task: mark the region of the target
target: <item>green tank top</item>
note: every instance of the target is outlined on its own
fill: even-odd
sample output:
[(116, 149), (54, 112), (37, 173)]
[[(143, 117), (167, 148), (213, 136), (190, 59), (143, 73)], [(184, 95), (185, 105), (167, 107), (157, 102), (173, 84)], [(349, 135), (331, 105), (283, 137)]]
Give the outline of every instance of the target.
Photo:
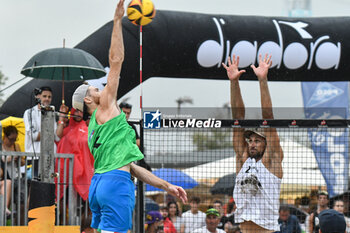
[(144, 157), (136, 144), (136, 138), (135, 133), (131, 126), (127, 123), (125, 115), (123, 112), (105, 123), (101, 125), (98, 124), (95, 116), (97, 109), (92, 113), (88, 129), (88, 146), (94, 158), (94, 163), (95, 173), (103, 173), (120, 168), (130, 163), (141, 159)]

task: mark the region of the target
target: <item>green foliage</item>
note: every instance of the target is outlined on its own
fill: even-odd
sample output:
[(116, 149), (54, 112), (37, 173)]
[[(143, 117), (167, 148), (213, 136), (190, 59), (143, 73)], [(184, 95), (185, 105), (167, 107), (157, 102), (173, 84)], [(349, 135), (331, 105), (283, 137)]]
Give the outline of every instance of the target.
[(215, 149), (220, 149), (225, 148), (232, 147), (232, 138), (231, 131), (233, 131), (229, 128), (222, 128), (214, 129), (216, 128), (212, 128), (205, 131), (203, 131), (195, 132), (192, 137), (194, 145), (196, 145), (198, 151), (210, 150)]
[[(3, 87), (8, 79), (0, 70), (0, 89), (4, 89), (1, 87)], [(4, 101), (3, 98), (3, 94), (4, 96), (3, 92), (0, 92), (0, 106), (2, 105)]]

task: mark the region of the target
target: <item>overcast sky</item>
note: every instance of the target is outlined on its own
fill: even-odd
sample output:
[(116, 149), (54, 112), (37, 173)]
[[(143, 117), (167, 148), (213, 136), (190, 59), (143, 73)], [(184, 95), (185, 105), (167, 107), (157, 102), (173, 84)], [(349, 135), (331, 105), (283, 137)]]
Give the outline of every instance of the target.
[[(73, 47), (93, 32), (112, 19), (117, 0), (62, 0), (58, 1), (44, 0), (1, 0), (0, 11), (0, 69), (9, 79), (5, 86), (9, 85), (23, 77), (20, 73), (21, 68), (36, 53), (49, 48), (61, 47), (65, 37), (66, 41), (66, 47)], [(227, 81), (182, 80), (153, 78), (143, 84), (144, 106), (149, 107), (165, 106), (169, 107), (176, 106), (175, 99), (184, 96), (191, 96), (195, 107), (220, 107), (229, 101), (229, 85)], [(282, 16), (287, 16), (289, 0), (247, 0), (243, 1), (239, 0), (153, 0), (157, 9), (218, 14), (241, 15)], [(299, 83), (271, 83), (270, 87), (274, 105), (280, 107), (301, 107), (302, 103)], [(350, 12), (350, 0), (311, 0), (312, 16), (348, 16)], [(247, 106), (258, 106), (258, 91), (256, 82), (244, 82), (242, 86), (243, 96)], [(126, 95), (131, 103), (136, 107), (133, 115), (136, 119), (139, 115), (138, 109), (140, 90), (137, 88)], [(3, 93), (7, 97), (27, 81), (23, 81)], [(217, 90), (223, 90), (218, 95)]]

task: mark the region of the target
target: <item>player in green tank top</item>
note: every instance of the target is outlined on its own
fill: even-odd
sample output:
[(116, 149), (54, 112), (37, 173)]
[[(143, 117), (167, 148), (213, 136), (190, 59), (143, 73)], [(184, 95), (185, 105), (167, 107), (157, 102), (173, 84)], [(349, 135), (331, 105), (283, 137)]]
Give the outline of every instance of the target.
[(96, 229), (99, 228), (104, 232), (126, 232), (130, 227), (133, 209), (134, 189), (132, 182), (128, 178), (130, 174), (142, 181), (156, 187), (164, 190), (170, 194), (180, 198), (185, 204), (187, 201), (187, 195), (184, 189), (181, 187), (173, 185), (159, 178), (147, 170), (132, 162), (142, 159), (143, 155), (139, 150), (135, 142), (135, 134), (132, 128), (128, 124), (125, 118), (125, 114), (121, 112), (117, 104), (117, 92), (119, 84), (119, 78), (124, 58), (124, 50), (122, 30), (122, 18), (124, 14), (124, 0), (120, 0), (114, 15), (114, 22), (111, 40), (111, 45), (109, 53), (109, 60), (110, 70), (107, 77), (107, 84), (102, 91), (95, 87), (84, 84), (80, 85), (75, 91), (72, 97), (72, 103), (74, 108), (83, 112), (86, 117), (87, 114), (92, 116), (90, 120), (88, 144), (91, 152), (95, 159), (95, 174), (90, 185), (89, 196), (90, 209), (92, 210), (93, 218), (91, 226)]
[(121, 114), (113, 118), (107, 122), (101, 125), (98, 124), (95, 117), (97, 108), (92, 115), (90, 120), (88, 136), (89, 134), (88, 143), (90, 150), (94, 157), (95, 161), (94, 163), (95, 173), (103, 173), (120, 168), (130, 163), (141, 159), (144, 157), (136, 144), (136, 138), (135, 133), (131, 126), (127, 123), (125, 115), (121, 110)]

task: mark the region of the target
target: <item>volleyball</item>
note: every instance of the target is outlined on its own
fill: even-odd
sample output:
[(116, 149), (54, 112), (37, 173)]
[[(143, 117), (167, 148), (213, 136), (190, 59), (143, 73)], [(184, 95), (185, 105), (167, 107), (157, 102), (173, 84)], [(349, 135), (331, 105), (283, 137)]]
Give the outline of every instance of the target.
[(149, 24), (155, 16), (156, 12), (152, 1), (150, 0), (132, 0), (129, 4), (127, 8), (127, 16), (130, 21), (134, 24), (143, 26)]

